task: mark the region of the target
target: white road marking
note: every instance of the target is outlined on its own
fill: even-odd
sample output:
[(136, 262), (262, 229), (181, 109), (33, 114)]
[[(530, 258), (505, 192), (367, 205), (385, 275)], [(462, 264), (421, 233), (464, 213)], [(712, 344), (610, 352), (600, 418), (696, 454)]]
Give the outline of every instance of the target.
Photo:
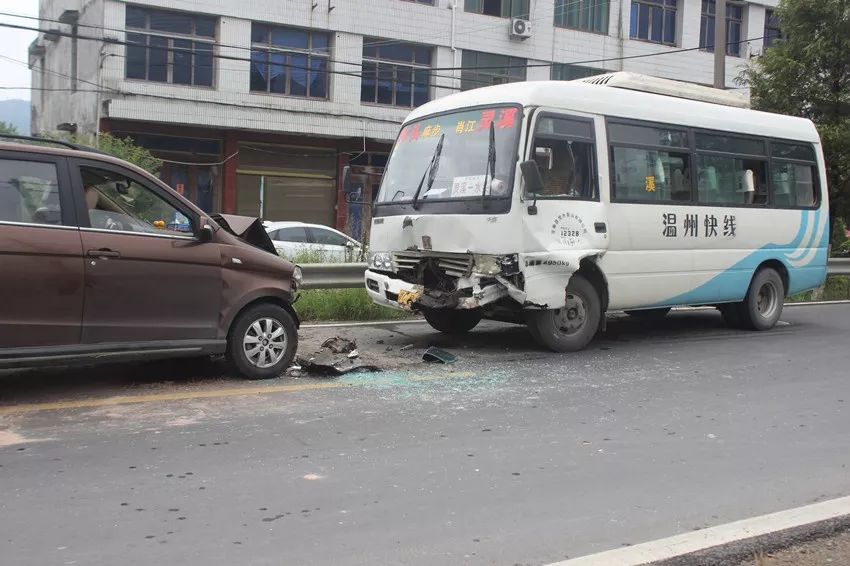
[(836, 499), (734, 522), (644, 543), (550, 564), (549, 566), (637, 566), (681, 556), (708, 549), (806, 525), (850, 515), (850, 497), (842, 497)]

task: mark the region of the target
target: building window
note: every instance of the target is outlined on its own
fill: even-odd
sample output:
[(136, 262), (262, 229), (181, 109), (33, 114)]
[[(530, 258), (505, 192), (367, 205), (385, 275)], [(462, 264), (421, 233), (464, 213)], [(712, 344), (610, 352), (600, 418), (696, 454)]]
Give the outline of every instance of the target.
[(565, 81), (575, 80), (607, 73), (608, 71), (596, 68), (569, 64), (556, 64), (551, 65), (551, 79)]
[(665, 44), (676, 45), (677, 0), (632, 0), (630, 24), (630, 38)]
[[(726, 53), (732, 56), (740, 56), (743, 24), (743, 5), (727, 3), (726, 8), (726, 38), (727, 42)], [(700, 32), (700, 48), (709, 52), (714, 52), (715, 28), (715, 19), (716, 5), (715, 0), (702, 0), (702, 12)]]
[(763, 36), (764, 48), (767, 48), (771, 46), (776, 42), (782, 40), (783, 36), (780, 27), (779, 17), (774, 10), (766, 10), (765, 17), (765, 24)]
[(430, 71), (432, 52), (430, 47), (407, 43), (391, 42), (367, 37), (364, 41), (361, 87), (361, 102), (411, 108), (421, 105), (430, 99)]
[(216, 18), (188, 13), (149, 9), (135, 6), (126, 6), (127, 43), (125, 76), (129, 79), (139, 79), (148, 81), (209, 87), (213, 85), (213, 50), (216, 27)]
[(488, 53), (464, 50), (462, 54), (461, 89), (468, 90), (480, 87), (526, 80), (526, 59)]
[(556, 0), (555, 7), (555, 25), (557, 26), (599, 33), (608, 34), (609, 0)]
[(465, 0), (464, 7), (464, 11), (469, 12), (500, 17), (509, 17), (529, 19), (529, 0)]
[(324, 99), (328, 97), (328, 78), (329, 34), (293, 28), (272, 26), (252, 23), (252, 40), (250, 86), (251, 92), (259, 92)]

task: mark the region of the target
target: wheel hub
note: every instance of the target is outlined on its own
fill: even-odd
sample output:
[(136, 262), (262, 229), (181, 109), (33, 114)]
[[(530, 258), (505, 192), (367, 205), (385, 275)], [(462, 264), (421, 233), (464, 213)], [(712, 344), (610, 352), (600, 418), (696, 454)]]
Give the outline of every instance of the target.
[(287, 345), (287, 339), (284, 327), (280, 321), (272, 318), (262, 318), (253, 322), (247, 329), (243, 338), (243, 347), (245, 355), (249, 363), (258, 368), (267, 368), (275, 365), (283, 358)]

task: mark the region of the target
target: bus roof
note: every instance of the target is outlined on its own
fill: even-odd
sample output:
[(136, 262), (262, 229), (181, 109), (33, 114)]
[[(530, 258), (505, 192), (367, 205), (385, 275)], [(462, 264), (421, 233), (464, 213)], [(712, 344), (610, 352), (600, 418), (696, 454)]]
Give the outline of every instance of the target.
[(628, 90), (578, 81), (527, 81), (479, 88), (450, 95), (425, 104), (412, 111), (405, 122), (416, 120), (425, 116), (468, 107), (515, 103), (520, 105), (542, 107), (654, 122), (794, 140), (818, 144), (820, 140), (814, 124), (806, 119), (644, 92)]

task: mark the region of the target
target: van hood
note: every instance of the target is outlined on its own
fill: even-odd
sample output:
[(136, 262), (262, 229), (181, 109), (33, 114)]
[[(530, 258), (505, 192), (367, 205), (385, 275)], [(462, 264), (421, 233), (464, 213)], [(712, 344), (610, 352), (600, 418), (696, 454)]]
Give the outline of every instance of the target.
[(217, 214), (212, 216), (213, 220), (219, 224), (223, 229), (244, 241), (254, 246), (276, 255), (277, 253), (273, 243), (259, 218), (226, 214)]

